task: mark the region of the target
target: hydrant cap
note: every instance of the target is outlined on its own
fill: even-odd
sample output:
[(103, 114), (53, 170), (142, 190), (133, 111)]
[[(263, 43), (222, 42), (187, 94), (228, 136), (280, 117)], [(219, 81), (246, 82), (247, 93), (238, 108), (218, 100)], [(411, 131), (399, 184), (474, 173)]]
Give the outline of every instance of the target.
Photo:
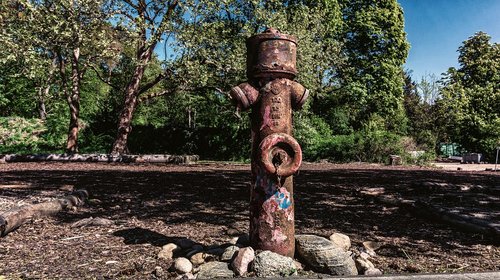
[(247, 75), (250, 79), (263, 77), (278, 78), (283, 78), (294, 79), (297, 73), (296, 64), (296, 57), (297, 41), (296, 37), (289, 35), (280, 33), (278, 30), (271, 28), (267, 28), (263, 33), (257, 34), (247, 39)]

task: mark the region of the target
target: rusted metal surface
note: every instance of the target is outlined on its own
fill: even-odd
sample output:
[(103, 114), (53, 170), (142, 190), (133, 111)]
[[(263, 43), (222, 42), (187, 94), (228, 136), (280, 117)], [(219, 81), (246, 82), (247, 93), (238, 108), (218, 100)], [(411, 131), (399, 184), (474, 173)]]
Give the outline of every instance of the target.
[(284, 255), (293, 257), (295, 249), (294, 223), (293, 176), (299, 168), (302, 160), (302, 152), (300, 146), (292, 136), (292, 109), (300, 109), (308, 97), (308, 90), (293, 80), (297, 74), (296, 65), (296, 52), (297, 46), (295, 37), (280, 33), (273, 29), (268, 29), (263, 33), (250, 37), (247, 41), (247, 75), (250, 81), (233, 88), (230, 93), (233, 100), (240, 109), (245, 110), (251, 108), (252, 136), (252, 180), (250, 210), (250, 242), (255, 249), (268, 250)]
[(292, 79), (296, 76), (297, 72), (296, 67), (296, 49), (297, 51), (296, 37), (280, 33), (274, 29), (268, 29), (263, 33), (252, 36), (247, 41), (247, 75), (249, 79), (260, 78), (258, 77), (269, 78), (277, 78), (282, 77)]
[(259, 146), (260, 156), (260, 161), (265, 171), (271, 174), (275, 174), (278, 176), (290, 176), (296, 173), (300, 166), (302, 159), (302, 152), (298, 143), (294, 138), (287, 134), (281, 133), (275, 133), (268, 136), (262, 140)]
[(247, 110), (252, 105), (257, 102), (257, 101), (259, 97), (259, 91), (248, 83), (243, 83), (236, 87), (233, 87), (230, 93), (232, 100), (239, 101), (235, 104), (242, 110)]

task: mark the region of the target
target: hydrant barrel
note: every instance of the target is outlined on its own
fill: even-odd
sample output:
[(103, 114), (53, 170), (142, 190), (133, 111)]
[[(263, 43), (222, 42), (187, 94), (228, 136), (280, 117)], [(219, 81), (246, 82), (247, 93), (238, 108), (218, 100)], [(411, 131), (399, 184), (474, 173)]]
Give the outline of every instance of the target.
[(293, 258), (295, 250), (294, 204), (293, 189), (293, 176), (299, 168), (302, 160), (302, 152), (300, 146), (292, 135), (292, 109), (300, 109), (307, 99), (308, 91), (300, 84), (293, 80), (297, 74), (296, 65), (296, 57), (297, 45), (295, 37), (281, 33), (273, 29), (268, 29), (263, 33), (250, 37), (247, 41), (247, 75), (250, 81), (233, 88), (230, 93), (232, 99), (241, 110), (251, 108), (252, 136), (252, 178), (250, 208), (250, 242), (252, 247), (261, 250), (268, 250)]

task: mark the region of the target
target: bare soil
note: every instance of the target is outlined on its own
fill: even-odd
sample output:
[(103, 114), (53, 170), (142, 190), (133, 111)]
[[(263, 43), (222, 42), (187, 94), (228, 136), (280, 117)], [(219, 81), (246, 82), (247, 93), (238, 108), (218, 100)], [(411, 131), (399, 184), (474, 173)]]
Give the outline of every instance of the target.
[[(179, 238), (188, 238), (204, 245), (223, 244), (247, 231), (250, 176), (250, 165), (216, 163), (179, 166), (163, 165), (73, 163), (13, 163), (0, 165), (0, 212), (22, 204), (37, 203), (64, 196), (75, 189), (87, 189), (90, 193), (88, 204), (78, 209), (60, 214), (54, 217), (36, 219), (0, 239), (0, 277), (31, 279), (80, 278), (113, 279), (119, 278), (142, 279), (155, 278), (154, 269), (159, 266), (168, 271), (170, 264), (156, 258), (161, 246)], [(500, 176), (499, 172), (457, 171), (415, 167), (389, 167), (365, 164), (339, 165), (325, 163), (321, 164), (304, 164), (295, 179), (296, 232), (315, 234), (327, 237), (335, 231), (350, 235), (354, 247), (360, 247), (364, 241), (376, 241), (382, 244), (372, 262), (386, 274), (452, 272), (500, 271), (500, 241), (496, 235), (469, 232), (398, 207), (382, 204), (369, 196), (363, 195), (363, 191), (383, 188), (384, 193), (406, 199), (419, 199), (438, 207), (496, 224), (500, 224)], [(114, 224), (103, 226), (71, 227), (76, 222), (89, 217), (110, 219)], [(163, 277), (176, 277), (175, 273), (168, 272)]]

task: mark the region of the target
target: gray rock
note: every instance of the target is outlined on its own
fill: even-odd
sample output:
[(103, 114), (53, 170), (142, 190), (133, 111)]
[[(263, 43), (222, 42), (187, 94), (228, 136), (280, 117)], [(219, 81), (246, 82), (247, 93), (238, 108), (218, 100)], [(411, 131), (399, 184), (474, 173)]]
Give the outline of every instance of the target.
[(362, 243), (364, 248), (368, 250), (376, 251), (377, 250), (383, 245), (382, 243), (373, 241), (366, 241)]
[(358, 273), (363, 274), (368, 270), (376, 267), (369, 260), (360, 256), (358, 257), (356, 257), (355, 262), (358, 272)]
[(156, 266), (154, 271), (154, 275), (159, 278), (163, 277), (164, 273), (163, 268), (160, 266)]
[(366, 270), (364, 274), (365, 275), (370, 275), (372, 276), (381, 275), (383, 274), (379, 269), (375, 268), (371, 268), (367, 270)]
[(177, 258), (174, 263), (174, 267), (177, 273), (184, 274), (191, 272), (192, 268), (193, 270), (193, 266), (192, 264), (188, 259), (181, 257), (182, 258)]
[(239, 238), (240, 237), (235, 237), (231, 238), (231, 240), (227, 243), (233, 244), (231, 245), (236, 245)]
[(199, 270), (199, 271), (196, 278), (199, 279), (203, 279), (224, 278), (232, 278), (233, 276), (233, 271), (229, 268), (228, 263), (222, 262), (217, 262), (213, 261), (215, 262), (210, 262), (200, 265)]
[(349, 237), (347, 235), (339, 233), (333, 233), (329, 238), (332, 243), (338, 247), (343, 249), (343, 250), (347, 252), (351, 246), (351, 242)]
[(231, 261), (234, 257), (237, 252), (238, 252), (239, 248), (240, 247), (234, 246), (228, 246), (224, 251), (220, 259), (222, 260), (220, 261)]
[(173, 252), (171, 251), (166, 250), (162, 250), (158, 253), (157, 257), (158, 259), (167, 260), (171, 260), (173, 257)]
[(200, 252), (195, 254), (190, 257), (190, 261), (191, 261), (193, 265), (199, 265), (204, 263), (205, 261), (205, 256), (206, 254), (202, 252)]
[(240, 249), (237, 253), (237, 254), (232, 263), (232, 267), (234, 271), (237, 276), (242, 276), (248, 272), (248, 267), (250, 263), (254, 260), (255, 256), (255, 255), (254, 251), (252, 247), (247, 247)]
[(195, 276), (191, 273), (187, 273), (185, 274), (179, 275), (179, 276), (175, 278), (179, 280), (184, 280), (195, 279)]
[(296, 235), (296, 252), (299, 258), (303, 259), (305, 263), (311, 267), (314, 271), (326, 273), (334, 275), (358, 275), (355, 263), (350, 253), (343, 250), (334, 245), (331, 241), (325, 238), (313, 235)]
[(280, 255), (276, 253), (269, 251), (263, 251), (256, 256), (253, 265), (253, 270), (257, 277), (284, 277), (289, 276), (297, 272), (295, 262), (292, 258)]
[(162, 245), (162, 250), (167, 250), (175, 252), (176, 251), (180, 250), (179, 246), (175, 245), (177, 244), (171, 243), (169, 243), (167, 244), (163, 246)]

